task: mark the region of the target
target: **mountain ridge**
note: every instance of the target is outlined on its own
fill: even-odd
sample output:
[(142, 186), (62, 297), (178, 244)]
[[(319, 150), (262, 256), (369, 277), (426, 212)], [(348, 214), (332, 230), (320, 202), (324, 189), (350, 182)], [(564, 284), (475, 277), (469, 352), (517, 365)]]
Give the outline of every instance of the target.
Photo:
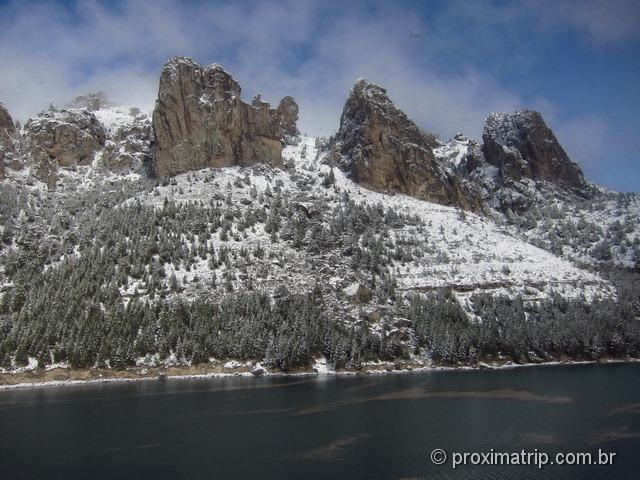
[[(588, 184), (538, 115), (526, 113), (527, 123), (504, 113), (509, 129), (504, 136), (487, 131), (487, 143), (494, 141), (505, 158), (460, 134), (447, 143), (434, 141), (393, 105), (384, 88), (356, 81), (356, 98), (348, 98), (337, 135), (329, 140), (300, 135), (295, 124), (299, 112), (293, 98), (287, 96), (275, 110), (258, 96), (249, 104), (241, 101), (239, 85), (218, 66), (204, 68), (180, 58), (169, 65), (182, 66), (159, 88), (171, 101), (158, 103), (152, 118), (133, 107), (115, 106), (99, 94), (80, 97), (75, 108), (47, 111), (19, 130), (4, 126), (12, 148), (0, 188), (1, 247), (0, 252), (0, 367), (6, 372), (45, 369), (54, 365), (78, 368), (163, 368), (231, 361), (256, 362), (274, 371), (290, 371), (321, 361), (337, 369), (357, 370), (368, 362), (401, 361), (417, 365), (477, 365), (480, 360), (547, 361), (565, 356), (578, 359), (638, 357), (640, 349), (640, 328), (634, 269), (640, 260), (640, 197), (607, 192)], [(182, 92), (194, 90), (190, 99), (182, 100)], [(214, 139), (221, 147), (201, 147)]]

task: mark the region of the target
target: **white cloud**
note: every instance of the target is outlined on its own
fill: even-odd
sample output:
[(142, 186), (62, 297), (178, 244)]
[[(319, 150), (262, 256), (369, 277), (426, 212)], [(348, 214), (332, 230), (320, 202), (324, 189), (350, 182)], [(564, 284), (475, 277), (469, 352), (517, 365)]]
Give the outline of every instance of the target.
[[(603, 13), (604, 23), (593, 22), (596, 14), (567, 8), (564, 2), (545, 10), (525, 1), (496, 7), (490, 2), (453, 3), (445, 13), (448, 21), (426, 25), (408, 8), (385, 2), (371, 6), (360, 4), (319, 4), (308, 2), (192, 3), (187, 6), (176, 0), (148, 1), (126, 0), (114, 7), (95, 1), (80, 2), (75, 12), (54, 3), (15, 2), (0, 9), (0, 64), (5, 66), (0, 77), (0, 96), (17, 118), (25, 119), (52, 103), (62, 104), (80, 92), (104, 90), (115, 100), (151, 108), (156, 94), (160, 65), (172, 55), (183, 54), (205, 63), (220, 62), (239, 80), (246, 98), (258, 92), (275, 104), (283, 95), (294, 95), (301, 107), (300, 129), (314, 134), (329, 135), (337, 128), (344, 99), (354, 81), (361, 76), (383, 85), (399, 107), (424, 128), (447, 137), (460, 130), (473, 137), (480, 137), (483, 118), (493, 111), (512, 111), (522, 104), (522, 97), (501, 85), (494, 73), (469, 67), (442, 72), (443, 54), (456, 39), (451, 27), (484, 29), (485, 48), (497, 48), (497, 42), (515, 34), (512, 29), (503, 30), (499, 39), (491, 31), (510, 25), (530, 9), (550, 24), (561, 20), (607, 37), (608, 30), (629, 32), (628, 21), (613, 13)], [(561, 129), (579, 158), (589, 153), (578, 149), (578, 126), (570, 124)], [(537, 99), (534, 106), (541, 105), (543, 113), (554, 114), (554, 108), (546, 99)], [(531, 60), (520, 54), (512, 62), (525, 64)]]
[(17, 118), (25, 118), (44, 108), (51, 102), (62, 104), (78, 93), (101, 89), (118, 101), (151, 105), (155, 96), (160, 66), (171, 55), (184, 54), (206, 63), (219, 61), (239, 80), (247, 96), (260, 92), (274, 103), (283, 95), (292, 94), (301, 105), (300, 128), (311, 133), (327, 135), (337, 128), (343, 102), (355, 79), (362, 76), (385, 85), (392, 99), (422, 126), (448, 136), (461, 129), (472, 135), (479, 134), (483, 117), (493, 110), (511, 110), (520, 103), (518, 97), (504, 89), (490, 76), (470, 69), (462, 74), (445, 76), (438, 74), (431, 61), (433, 53), (420, 47), (422, 39), (430, 34), (415, 15), (391, 4), (382, 4), (372, 11), (362, 5), (319, 5), (305, 2), (198, 4), (185, 8), (180, 2), (168, 0), (157, 2), (129, 0), (111, 9), (96, 1), (80, 3), (77, 11), (71, 13), (55, 3), (15, 2), (4, 8), (0, 31), (0, 64), (7, 66), (0, 80), (0, 96)]

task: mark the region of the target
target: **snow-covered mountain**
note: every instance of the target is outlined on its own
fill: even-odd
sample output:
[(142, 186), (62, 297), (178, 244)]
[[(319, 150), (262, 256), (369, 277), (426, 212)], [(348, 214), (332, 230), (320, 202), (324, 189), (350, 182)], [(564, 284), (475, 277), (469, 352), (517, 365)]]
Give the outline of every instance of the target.
[(588, 358), (637, 356), (640, 348), (636, 270), (640, 259), (640, 198), (606, 191), (587, 182), (536, 112), (492, 115), (486, 122), (482, 145), (460, 134), (445, 144), (421, 131), (391, 101), (384, 89), (359, 79), (347, 100), (336, 136), (326, 140), (297, 133), (297, 104), (288, 96), (275, 109), (258, 97), (250, 104), (242, 102), (240, 87), (219, 65), (205, 68), (179, 56), (164, 67), (154, 114), (110, 103), (102, 93), (80, 96), (60, 111), (54, 107), (16, 129), (5, 107), (0, 111), (2, 248), (0, 254), (0, 362), (6, 371), (67, 366), (90, 368), (165, 368), (167, 364), (194, 365), (259, 365), (286, 371), (318, 365), (355, 370), (385, 362), (419, 367), (436, 363), (475, 364), (481, 360), (541, 361), (559, 357)]

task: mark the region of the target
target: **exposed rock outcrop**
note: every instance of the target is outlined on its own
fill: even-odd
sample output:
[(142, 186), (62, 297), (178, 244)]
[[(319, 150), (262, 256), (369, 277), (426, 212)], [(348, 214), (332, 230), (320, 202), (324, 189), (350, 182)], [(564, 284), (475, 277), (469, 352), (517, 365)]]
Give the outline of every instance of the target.
[(143, 116), (139, 119), (137, 119), (133, 122), (120, 126), (114, 133), (109, 136), (102, 156), (104, 167), (113, 172), (117, 173), (126, 174), (131, 172), (142, 173), (146, 171), (148, 162), (152, 159), (151, 145), (152, 131), (151, 124), (147, 117)]
[(45, 112), (37, 117), (30, 119), (24, 127), (25, 136), (29, 151), (32, 157), (34, 175), (53, 189), (57, 178), (58, 167), (70, 167), (89, 164), (93, 159), (94, 153), (105, 145), (106, 135), (103, 127), (93, 114), (87, 111), (64, 110), (59, 112)]
[(12, 117), (9, 113), (7, 108), (4, 103), (0, 102), (0, 135), (1, 133), (0, 139), (4, 140), (5, 136), (6, 135), (15, 131), (15, 128)]
[(15, 132), (15, 128), (13, 120), (6, 107), (1, 101), (0, 104), (0, 180), (5, 179), (5, 157), (9, 155), (13, 150), (13, 142), (11, 137)]
[(97, 92), (93, 93), (89, 93), (77, 96), (67, 106), (68, 108), (79, 109), (86, 109), (90, 111), (97, 111), (104, 107), (114, 106), (114, 104), (108, 100), (104, 92)]
[(161, 73), (158, 96), (152, 120), (156, 149), (153, 161), (153, 172), (160, 178), (202, 168), (261, 163), (277, 166), (282, 164), (282, 140), (284, 135), (281, 115), (267, 103), (258, 98), (250, 105), (241, 100), (241, 89), (238, 83), (217, 64), (204, 68), (186, 57), (174, 57), (165, 64)]
[(291, 136), (295, 136), (299, 134), (297, 126), (299, 108), (293, 97), (289, 96), (285, 96), (280, 102), (277, 109), (278, 114), (280, 118), (280, 124), (284, 135)]
[(597, 192), (585, 179), (579, 166), (571, 161), (553, 133), (547, 126), (539, 112), (522, 109), (513, 114), (495, 113), (489, 116), (485, 122), (482, 145), (470, 140), (468, 149), (456, 171), (465, 178), (478, 187), (484, 203), (500, 211), (521, 214), (541, 202), (550, 198), (564, 198), (568, 200), (577, 197), (591, 197)]
[(513, 114), (494, 113), (485, 120), (483, 139), (483, 151), (486, 161), (499, 169), (500, 174), (504, 179), (517, 181), (524, 177), (536, 180), (544, 180), (567, 189), (583, 190), (587, 186), (582, 172), (578, 165), (570, 160), (551, 129), (547, 127), (540, 113), (522, 108)]
[(136, 107), (122, 106), (109, 100), (104, 92), (97, 92), (78, 96), (72, 101), (67, 104), (68, 108), (76, 110), (82, 110), (91, 112), (101, 124), (106, 134), (106, 140), (98, 166), (114, 173), (125, 175), (131, 173), (148, 174), (152, 155), (152, 130), (150, 118)]
[(445, 205), (455, 205), (467, 209), (476, 210), (480, 208), (480, 203), (476, 194), (454, 175), (446, 171), (435, 159), (428, 135), (423, 134), (407, 116), (393, 105), (384, 88), (361, 79), (355, 83), (344, 106), (336, 139), (336, 147), (345, 160), (341, 167), (349, 169), (355, 181), (370, 188), (405, 194)]

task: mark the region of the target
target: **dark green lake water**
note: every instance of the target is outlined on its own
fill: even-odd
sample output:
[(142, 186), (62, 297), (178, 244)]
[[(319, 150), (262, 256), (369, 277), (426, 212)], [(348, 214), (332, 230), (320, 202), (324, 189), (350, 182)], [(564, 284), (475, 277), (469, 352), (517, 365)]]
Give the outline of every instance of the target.
[[(367, 377), (317, 378), (229, 378), (198, 380), (173, 380), (0, 391), (0, 479), (236, 479), (331, 479), (470, 478), (639, 479), (640, 471), (640, 365), (620, 364), (564, 367), (539, 367), (497, 371), (443, 372)], [(489, 452), (491, 448), (498, 452), (540, 451), (553, 455), (557, 452), (616, 452), (613, 466), (498, 466), (474, 465), (451, 469), (452, 452)], [(433, 465), (429, 453), (436, 448), (444, 449), (450, 457), (444, 465)]]

